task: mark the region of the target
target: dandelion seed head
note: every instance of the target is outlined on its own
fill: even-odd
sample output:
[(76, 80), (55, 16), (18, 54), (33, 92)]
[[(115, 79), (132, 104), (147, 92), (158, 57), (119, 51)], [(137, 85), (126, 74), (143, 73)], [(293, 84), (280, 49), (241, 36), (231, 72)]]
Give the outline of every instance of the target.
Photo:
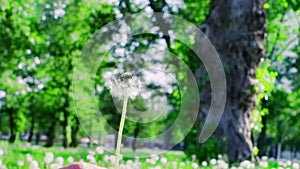
[(120, 77), (116, 78), (114, 77), (110, 80), (109, 84), (109, 88), (112, 95), (119, 98), (129, 97), (129, 98), (133, 99), (139, 95), (141, 86), (141, 83), (137, 77), (132, 75), (131, 73), (123, 73)]

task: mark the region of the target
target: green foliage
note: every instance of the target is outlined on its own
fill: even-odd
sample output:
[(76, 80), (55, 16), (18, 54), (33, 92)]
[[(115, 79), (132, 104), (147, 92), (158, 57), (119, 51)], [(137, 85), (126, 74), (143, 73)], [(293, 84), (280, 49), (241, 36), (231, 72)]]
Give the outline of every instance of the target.
[(273, 89), (274, 89), (276, 80), (277, 74), (278, 73), (273, 70), (272, 71), (271, 63), (269, 59), (266, 59), (258, 68), (256, 71), (256, 77), (258, 81), (255, 85), (254, 89), (257, 94), (257, 105), (253, 111), (252, 114), (251, 126), (254, 131), (256, 132), (260, 132), (262, 127), (262, 116), (264, 116), (268, 114), (269, 110), (262, 105), (263, 101), (268, 101), (269, 98)]
[(211, 0), (196, 1), (190, 0), (184, 0), (185, 4), (185, 7), (181, 9), (180, 10), (178, 14), (181, 18), (182, 17), (188, 21), (195, 24), (200, 24), (204, 22), (205, 22), (206, 17), (209, 13), (210, 5)]
[(216, 158), (221, 154), (224, 154), (224, 150), (222, 147), (221, 142), (217, 140), (214, 136), (209, 139), (205, 142), (201, 144), (197, 141), (199, 140), (194, 138), (198, 138), (198, 133), (196, 128), (193, 128), (191, 132), (189, 133), (185, 139), (186, 146), (187, 146), (185, 150), (186, 155), (191, 159), (194, 154), (200, 162), (202, 161), (206, 161), (211, 159)]

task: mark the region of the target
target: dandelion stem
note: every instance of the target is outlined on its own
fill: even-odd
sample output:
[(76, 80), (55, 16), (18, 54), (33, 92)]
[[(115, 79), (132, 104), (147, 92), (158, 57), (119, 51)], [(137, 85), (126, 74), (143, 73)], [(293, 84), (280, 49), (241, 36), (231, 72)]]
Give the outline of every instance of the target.
[(118, 169), (119, 165), (120, 154), (120, 150), (122, 139), (122, 134), (124, 126), (126, 116), (127, 104), (128, 100), (128, 96), (125, 96), (123, 102), (123, 106), (122, 110), (121, 119), (119, 127), (118, 137), (116, 151), (116, 152), (115, 169)]

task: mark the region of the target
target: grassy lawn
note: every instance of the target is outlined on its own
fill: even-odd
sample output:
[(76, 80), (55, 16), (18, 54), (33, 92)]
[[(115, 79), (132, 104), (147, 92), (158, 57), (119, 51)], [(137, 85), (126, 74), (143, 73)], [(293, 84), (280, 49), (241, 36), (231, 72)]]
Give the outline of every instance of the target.
[[(60, 147), (45, 148), (40, 146), (32, 146), (26, 143), (22, 142), (12, 145), (10, 145), (6, 142), (0, 142), (0, 169), (40, 169), (56, 169), (60, 167), (76, 161), (83, 161), (92, 163), (109, 168), (113, 168), (114, 162), (114, 155), (109, 152), (113, 152), (113, 149), (106, 149), (106, 151), (99, 147), (88, 148), (84, 147), (72, 148), (65, 149)], [(120, 168), (122, 167), (126, 169), (132, 168), (143, 169), (182, 169), (205, 168), (229, 168), (229, 167), (222, 155), (215, 159), (208, 161), (196, 162), (196, 160), (188, 159), (182, 151), (173, 151), (163, 152), (158, 150), (140, 149), (134, 152), (130, 149), (124, 149), (121, 154), (125, 154), (122, 160)], [(281, 168), (299, 168), (299, 161), (294, 161), (284, 160), (279, 162), (271, 159), (264, 158), (256, 165), (249, 161), (244, 161), (235, 165), (230, 167), (231, 168)], [(144, 157), (148, 155), (148, 158), (134, 158), (137, 157)]]

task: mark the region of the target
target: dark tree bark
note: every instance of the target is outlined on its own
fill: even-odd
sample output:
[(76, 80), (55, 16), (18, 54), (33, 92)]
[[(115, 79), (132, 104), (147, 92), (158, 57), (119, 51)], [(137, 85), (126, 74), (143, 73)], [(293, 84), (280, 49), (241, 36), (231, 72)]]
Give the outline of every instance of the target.
[(14, 143), (16, 139), (16, 123), (14, 118), (15, 114), (14, 109), (10, 108), (11, 109), (8, 109), (9, 118), (10, 130), (10, 136), (9, 141), (10, 143)]
[(36, 135), (35, 144), (38, 145), (40, 141), (41, 136), (41, 132), (37, 132)]
[(32, 140), (34, 133), (35, 119), (34, 114), (36, 113), (30, 113), (32, 114), (31, 121), (29, 135), (27, 142), (30, 142), (28, 143), (32, 142)]
[[(62, 133), (63, 137), (62, 144), (64, 148), (67, 148), (68, 147), (67, 134), (68, 118), (69, 114), (68, 110), (65, 109), (67, 108), (62, 108), (64, 109), (63, 112), (63, 116), (64, 118), (61, 124), (62, 124)], [(67, 100), (64, 102), (68, 102)]]
[[(206, 22), (201, 26), (219, 54), (225, 70), (227, 82), (227, 99), (224, 113), (216, 133), (220, 137), (226, 137), (226, 149), (230, 162), (234, 162), (251, 158), (253, 147), (251, 140), (251, 126), (250, 128), (251, 113), (256, 103), (256, 96), (253, 91), (255, 76), (255, 71), (261, 59), (264, 55), (264, 41), (266, 30), (266, 18), (262, 0), (225, 0), (221, 1), (217, 0), (212, 0), (210, 12)], [(206, 118), (210, 101), (202, 98), (201, 108), (201, 112)], [(208, 96), (210, 99), (210, 86), (208, 83), (201, 92), (201, 96)]]
[(262, 116), (262, 124), (263, 126), (259, 135), (257, 142), (257, 147), (259, 150), (259, 157), (265, 156), (266, 154), (266, 129), (267, 119), (267, 115), (263, 115), (265, 116)]
[(50, 127), (49, 128), (47, 134), (47, 141), (45, 145), (45, 147), (49, 147), (53, 146), (55, 135), (56, 120), (53, 120)]
[[(268, 146), (266, 144), (266, 134), (267, 126), (268, 114), (267, 114), (263, 116), (262, 117), (262, 128), (260, 133), (258, 137), (257, 144), (258, 150), (259, 148), (259, 152), (258, 156), (261, 157), (267, 155), (267, 148)], [(266, 107), (267, 109), (267, 100), (263, 99), (262, 100), (262, 104), (261, 102), (262, 107)]]

